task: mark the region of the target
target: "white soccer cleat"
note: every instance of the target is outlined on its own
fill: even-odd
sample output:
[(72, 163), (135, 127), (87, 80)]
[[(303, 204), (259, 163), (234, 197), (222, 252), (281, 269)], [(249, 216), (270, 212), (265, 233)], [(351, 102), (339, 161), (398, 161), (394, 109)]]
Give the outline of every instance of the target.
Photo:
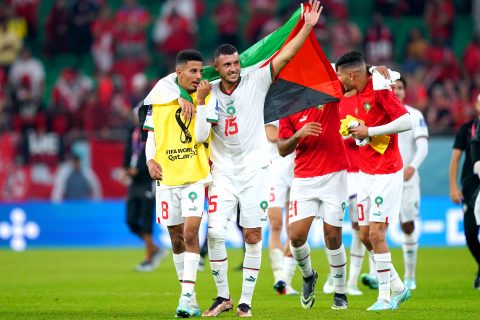
[(416, 282), (415, 278), (405, 278), (404, 283), (406, 287), (410, 290), (415, 290), (416, 288)]
[(354, 285), (347, 285), (347, 294), (353, 296), (358, 296), (363, 294), (363, 292), (359, 290), (358, 286)]

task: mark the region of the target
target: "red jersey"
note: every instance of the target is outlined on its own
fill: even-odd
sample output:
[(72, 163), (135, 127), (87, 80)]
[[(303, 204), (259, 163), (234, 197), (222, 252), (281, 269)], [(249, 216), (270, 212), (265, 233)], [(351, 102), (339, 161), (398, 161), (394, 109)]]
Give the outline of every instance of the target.
[[(348, 138), (344, 137), (343, 140), (345, 147), (347, 156), (349, 163), (348, 172), (359, 172), (359, 165), (358, 167), (359, 159), (359, 146), (357, 146), (355, 140), (349, 136)], [(342, 98), (339, 104), (339, 111), (340, 119), (344, 119), (348, 115), (358, 118), (358, 100), (356, 96), (345, 98), (347, 97)]]
[[(374, 92), (371, 77), (364, 90), (357, 95), (358, 118), (363, 120), (367, 127), (380, 126), (388, 123), (400, 117), (408, 112), (391, 90), (375, 90)], [(403, 168), (403, 162), (398, 147), (398, 134), (391, 134), (388, 147), (383, 155), (374, 150), (370, 145), (359, 148), (359, 165), (360, 171), (369, 174), (389, 174), (397, 172)]]
[(295, 150), (296, 154), (294, 173), (295, 177), (300, 178), (306, 178), (320, 176), (339, 171), (344, 170), (348, 168), (348, 161), (340, 132), (340, 120), (338, 110), (338, 102), (333, 102), (317, 107), (313, 107), (293, 115), (280, 119), (279, 130), (279, 139), (287, 139), (291, 137), (307, 123), (312, 122), (317, 122), (321, 124), (322, 128), (322, 133), (318, 136), (308, 136), (300, 140)]

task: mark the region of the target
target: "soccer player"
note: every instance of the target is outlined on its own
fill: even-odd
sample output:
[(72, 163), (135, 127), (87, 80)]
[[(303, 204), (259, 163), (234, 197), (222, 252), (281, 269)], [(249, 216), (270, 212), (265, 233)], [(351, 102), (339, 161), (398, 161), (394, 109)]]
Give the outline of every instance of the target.
[(234, 308), (230, 294), (227, 277), (228, 263), (225, 242), (228, 221), (235, 219), (237, 206), (240, 206), (239, 223), (243, 228), (245, 244), (245, 254), (243, 266), (243, 275), (242, 292), (237, 310), (238, 317), (251, 317), (252, 298), (260, 267), (262, 246), (261, 229), (267, 219), (269, 183), (269, 167), (268, 144), (264, 128), (264, 99), (273, 80), (300, 48), (317, 22), (323, 7), (318, 0), (310, 1), (311, 9), (304, 14), (304, 24), (296, 36), (285, 45), (268, 66), (254, 70), (244, 76), (240, 77), (241, 66), (237, 49), (231, 45), (226, 44), (218, 47), (214, 55), (214, 68), (220, 75), (220, 82), (213, 84), (212, 93), (216, 96), (218, 103), (218, 123), (212, 127), (211, 149), (212, 173), (213, 183), (209, 191), (209, 211), (208, 248), (211, 268), (218, 291), (218, 295), (211, 307), (201, 315), (211, 317)]
[[(455, 204), (463, 204), (464, 216), (464, 229), (467, 245), (478, 266), (478, 272), (474, 282), (474, 289), (480, 289), (480, 243), (478, 239), (479, 227), (477, 224), (474, 213), (475, 199), (476, 193), (480, 185), (480, 181), (478, 176), (474, 174), (471, 150), (471, 141), (475, 134), (476, 128), (480, 127), (480, 94), (475, 105), (477, 117), (463, 124), (455, 137), (449, 170), (450, 197)], [(465, 158), (462, 169), (461, 178), (462, 189), (459, 188), (457, 183), (459, 163), (463, 152), (465, 152)]]
[[(370, 144), (359, 149), (360, 187), (358, 191), (357, 205), (360, 230), (360, 238), (367, 248), (376, 265), (379, 284), (379, 293), (378, 300), (367, 310), (382, 310), (395, 309), (412, 295), (400, 279), (391, 262), (391, 256), (386, 240), (387, 225), (398, 217), (400, 210), (400, 199), (403, 183), (403, 166), (398, 147), (398, 137), (395, 133), (411, 129), (411, 122), (406, 109), (389, 89), (374, 91), (371, 78), (366, 69), (364, 58), (360, 52), (352, 51), (341, 56), (336, 63), (337, 74), (346, 91), (357, 89), (358, 118), (364, 122), (357, 127), (349, 129), (353, 138), (361, 140), (382, 135), (388, 135), (389, 142), (383, 154), (375, 150)], [(392, 298), (389, 294), (392, 289)]]
[[(402, 197), (400, 214), (401, 228), (403, 232), (403, 246), (402, 244), (405, 268), (404, 283), (409, 290), (416, 290), (415, 272), (418, 247), (418, 232), (415, 231), (415, 220), (418, 219), (420, 203), (420, 178), (418, 174), (418, 169), (426, 157), (428, 152), (428, 129), (422, 113), (418, 110), (410, 106), (404, 105), (410, 115), (412, 123), (412, 130), (403, 132), (398, 135), (400, 151), (404, 165), (403, 174), (404, 183)], [(405, 78), (401, 78), (395, 82), (394, 93), (402, 104), (405, 97), (406, 83)]]
[(268, 214), (270, 230), (269, 237), (269, 246), (271, 267), (274, 274), (274, 288), (279, 294), (294, 295), (299, 293), (291, 287), (291, 283), (297, 264), (290, 251), (288, 232), (288, 210), (286, 217), (287, 238), (285, 247), (283, 248), (281, 240), (281, 234), (283, 223), (283, 209), (287, 210), (287, 206), (289, 194), (293, 178), (294, 154), (285, 157), (281, 157), (278, 152), (277, 144), (278, 140), (278, 130), (279, 122), (278, 120), (265, 125), (265, 129), (268, 141), (269, 141), (271, 158), (270, 175), (271, 184)]
[[(156, 210), (157, 222), (164, 224), (168, 229), (172, 244), (173, 258), (178, 278), (181, 283), (182, 291), (176, 311), (176, 317), (184, 317), (199, 316), (200, 312), (194, 289), (200, 256), (198, 232), (203, 212), (205, 193), (205, 187), (211, 180), (208, 156), (208, 144), (203, 142), (208, 139), (207, 135), (202, 136), (198, 133), (203, 123), (199, 124), (194, 115), (193, 119), (187, 120), (181, 115), (182, 109), (177, 100), (164, 104), (155, 104), (156, 96), (150, 98), (152, 103), (151, 114), (146, 121), (144, 127), (149, 130), (146, 146), (146, 153), (148, 169), (151, 176), (156, 182)], [(185, 50), (178, 53), (176, 60), (177, 82), (183, 97), (189, 96), (197, 107), (198, 114), (205, 110), (205, 103), (212, 86), (206, 81), (201, 81), (202, 74), (203, 58), (201, 54), (194, 50)]]

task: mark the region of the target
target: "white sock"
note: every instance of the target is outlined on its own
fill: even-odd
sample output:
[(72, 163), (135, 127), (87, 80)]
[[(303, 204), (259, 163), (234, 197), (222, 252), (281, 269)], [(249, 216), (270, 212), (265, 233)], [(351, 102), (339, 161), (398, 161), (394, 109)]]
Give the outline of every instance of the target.
[(182, 296), (185, 296), (189, 298), (193, 297), (194, 290), (197, 274), (198, 267), (200, 259), (200, 255), (196, 253), (190, 252), (185, 252), (184, 259), (184, 266), (182, 286)]
[(402, 246), (405, 265), (405, 278), (415, 278), (415, 271), (417, 258), (418, 246), (418, 241), (417, 236), (415, 230), (412, 234), (407, 234), (403, 233), (404, 240)]
[(379, 293), (378, 298), (383, 300), (390, 301), (390, 281), (391, 255), (388, 251), (388, 253), (376, 254), (374, 256), (375, 262), (377, 269), (377, 274), (379, 285)]
[(310, 248), (308, 242), (307, 242), (301, 246), (297, 248), (293, 247), (291, 243), (290, 242), (290, 247), (292, 255), (296, 261), (301, 270), (302, 275), (305, 279), (312, 275), (313, 271), (311, 265), (310, 252)]
[(374, 258), (374, 251), (372, 250), (370, 251), (368, 251), (369, 257), (369, 274), (372, 275), (376, 276), (377, 275), (376, 266)]
[(262, 243), (261, 241), (256, 244), (249, 244), (245, 243), (245, 254), (243, 266), (243, 275), (242, 292), (239, 304), (245, 303), (251, 307), (252, 298), (255, 287), (257, 281), (261, 263)]
[(226, 299), (230, 298), (230, 295), (228, 281), (228, 262), (226, 249), (224, 240), (212, 239), (208, 238), (208, 250), (210, 265), (212, 272), (213, 277), (218, 291), (218, 296), (222, 297)]
[(348, 286), (357, 286), (358, 277), (361, 271), (363, 259), (366, 250), (364, 245), (362, 243), (359, 238), (359, 232), (356, 230), (352, 230), (352, 241), (350, 251), (350, 262), (349, 273), (347, 282)]
[(339, 249), (331, 250), (326, 248), (328, 259), (330, 266), (330, 272), (333, 277), (335, 285), (335, 292), (341, 294), (346, 294), (346, 267), (347, 259), (345, 249), (342, 243)]
[(173, 259), (175, 267), (177, 274), (178, 279), (182, 284), (184, 272), (184, 264), (185, 252), (184, 252), (180, 254), (173, 254)]
[(283, 269), (284, 257), (283, 252), (281, 249), (275, 248), (270, 250), (269, 254), (270, 258), (271, 266), (274, 276), (274, 282), (276, 283), (281, 280), (284, 281)]
[(287, 286), (291, 286), (292, 279), (294, 275), (297, 265), (297, 261), (291, 256), (284, 256), (283, 272)]
[(391, 289), (394, 294), (398, 294), (402, 292), (404, 290), (405, 286), (403, 282), (401, 280), (397, 272), (392, 263), (390, 267), (390, 283)]

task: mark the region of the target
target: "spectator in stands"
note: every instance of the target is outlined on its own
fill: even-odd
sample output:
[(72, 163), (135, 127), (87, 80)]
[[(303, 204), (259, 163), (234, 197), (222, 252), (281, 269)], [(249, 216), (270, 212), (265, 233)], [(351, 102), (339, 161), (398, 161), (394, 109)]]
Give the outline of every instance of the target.
[(7, 78), (5, 70), (0, 69), (0, 134), (7, 130), (9, 130), (12, 126), (12, 115), (11, 104), (8, 96), (6, 90), (7, 82)]
[(471, 41), (467, 47), (463, 55), (463, 62), (464, 74), (472, 78), (475, 73), (480, 72), (480, 33), (475, 33)]
[(128, 128), (131, 122), (131, 105), (129, 101), (128, 96), (125, 89), (125, 82), (121, 76), (116, 75), (112, 78), (113, 84), (113, 92), (111, 104), (109, 110), (108, 124), (110, 129), (123, 129)]
[(385, 24), (384, 19), (382, 15), (378, 13), (374, 13), (372, 19), (372, 25), (368, 28), (365, 41), (366, 53), (366, 61), (378, 65), (390, 65), (393, 60), (393, 37), (389, 27)]
[(92, 48), (92, 54), (95, 66), (97, 72), (106, 73), (111, 72), (114, 60), (114, 22), (111, 16), (111, 9), (106, 5), (101, 7), (99, 15), (92, 24), (93, 43)]
[(439, 82), (442, 82), (447, 79), (455, 80), (459, 77), (460, 71), (454, 54), (452, 49), (448, 46), (445, 39), (440, 36), (432, 39), (432, 44), (427, 50), (427, 60), (428, 72), (426, 76), (427, 78), (427, 85)]
[(248, 6), (249, 18), (246, 33), (246, 39), (248, 44), (252, 44), (260, 39), (260, 34), (262, 27), (269, 19), (273, 17), (277, 9), (278, 5), (278, 0), (248, 0)]
[(52, 201), (57, 203), (66, 200), (97, 200), (101, 199), (101, 187), (97, 177), (91, 168), (86, 166), (82, 166), (80, 158), (78, 155), (73, 154), (70, 161), (59, 168), (55, 177), (51, 198)]
[(228, 43), (238, 47), (239, 43), (239, 37), (238, 30), (239, 32), (240, 9), (234, 0), (222, 0), (216, 7), (214, 10), (214, 20), (217, 26), (218, 40), (218, 44)]
[(473, 103), (470, 94), (470, 89), (468, 81), (460, 81), (457, 86), (458, 90), (458, 94), (454, 101), (453, 100), (452, 112), (454, 120), (454, 127), (457, 131), (462, 124), (466, 122), (475, 117), (475, 103)]
[(45, 28), (45, 51), (48, 56), (54, 56), (60, 53), (70, 52), (70, 43), (71, 37), (69, 32), (70, 30), (71, 15), (68, 8), (68, 4), (66, 0), (56, 0), (47, 18)]
[(13, 0), (8, 1), (15, 11), (18, 16), (22, 17), (26, 20), (28, 31), (28, 37), (32, 38), (36, 36), (37, 32), (38, 14), (39, 4), (40, 0), (25, 0), (23, 1)]
[(150, 15), (146, 9), (137, 4), (136, 0), (123, 0), (123, 6), (119, 8), (115, 16), (116, 40), (116, 53), (122, 58), (131, 57), (135, 57), (138, 59), (146, 59), (147, 51), (147, 35), (146, 30), (150, 22)]
[(90, 78), (82, 74), (75, 68), (66, 68), (61, 73), (52, 91), (51, 103), (54, 109), (62, 109), (67, 111), (72, 114), (78, 111), (85, 96), (92, 88), (92, 82)]
[(427, 116), (427, 123), (429, 124), (429, 128), (431, 128), (432, 133), (437, 134), (444, 134), (451, 133), (451, 129), (454, 123), (451, 108), (452, 102), (446, 94), (444, 89), (442, 85), (436, 84), (432, 89), (431, 95), (431, 99), (429, 105)]
[(453, 25), (454, 21), (455, 13), (454, 5), (452, 0), (432, 0), (426, 2), (424, 20), (429, 32), (432, 39), (436, 38), (440, 38), (445, 39), (447, 43), (451, 43), (451, 33), (453, 29)]
[(161, 53), (165, 56), (166, 67), (168, 71), (173, 72), (174, 70), (175, 58), (178, 52), (190, 48), (195, 47), (195, 39), (196, 27), (194, 21), (179, 13), (176, 8), (173, 8), (169, 14), (165, 15), (162, 14), (156, 21), (154, 29), (154, 40), (159, 51)]
[(11, 66), (9, 74), (9, 83), (15, 99), (21, 99), (22, 91), (29, 87), (29, 91), (32, 96), (31, 98), (39, 103), (41, 102), (44, 92), (45, 72), (43, 64), (40, 60), (33, 57), (32, 56), (30, 48), (24, 47), (21, 51), (20, 55)]
[(334, 61), (346, 52), (357, 50), (359, 45), (362, 43), (362, 36), (361, 32), (359, 28), (356, 23), (348, 21), (348, 12), (346, 11), (335, 12), (336, 17), (335, 22), (331, 26), (330, 32), (331, 46), (332, 46), (331, 55)]
[(149, 85), (148, 79), (144, 73), (138, 73), (133, 76), (132, 81), (132, 91), (130, 95), (128, 97), (128, 101), (131, 107), (135, 105), (146, 97), (150, 90)]
[(405, 51), (405, 55), (404, 68), (406, 72), (412, 72), (419, 67), (424, 66), (426, 62), (426, 56), (429, 45), (428, 41), (425, 38), (419, 28), (414, 27), (409, 31), (409, 36), (407, 40)]
[(91, 30), (91, 26), (93, 22), (94, 22), (98, 12), (98, 8), (96, 2), (92, 0), (75, 0), (71, 11), (72, 13), (72, 26), (71, 33), (76, 36), (73, 42), (73, 46), (74, 52), (78, 55), (83, 55), (89, 52), (92, 44), (93, 39)]
[(17, 15), (13, 7), (9, 6), (6, 6), (4, 10), (7, 17), (7, 19), (8, 31), (16, 34), (16, 36), (22, 40), (27, 36), (28, 32), (28, 28), (27, 21), (22, 17)]
[(7, 73), (10, 66), (16, 58), (17, 58), (22, 47), (22, 39), (13, 31), (9, 30), (8, 25), (8, 19), (4, 10), (0, 10), (0, 68), (5, 70)]

